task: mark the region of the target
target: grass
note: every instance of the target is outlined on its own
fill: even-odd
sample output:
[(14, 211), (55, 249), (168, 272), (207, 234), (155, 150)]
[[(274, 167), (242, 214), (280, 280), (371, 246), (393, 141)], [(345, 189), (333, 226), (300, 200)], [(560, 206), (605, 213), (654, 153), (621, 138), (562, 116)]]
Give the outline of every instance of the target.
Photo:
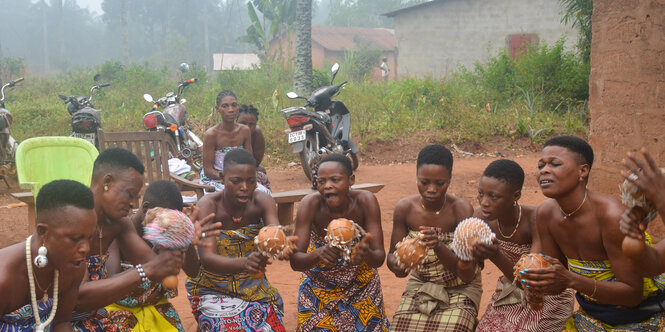
[[(515, 138), (528, 136), (533, 143), (537, 143), (554, 134), (586, 134), (588, 125), (586, 96), (574, 87), (555, 88), (544, 85), (545, 80), (526, 74), (530, 69), (522, 66), (536, 66), (537, 71), (542, 72), (543, 61), (560, 63), (551, 70), (559, 72), (564, 68), (577, 68), (564, 61), (572, 61), (569, 55), (558, 49), (541, 48), (531, 53), (546, 60), (524, 59), (513, 61), (500, 54), (485, 65), (479, 65), (472, 71), (461, 70), (459, 74), (440, 80), (410, 78), (386, 82), (350, 81), (336, 97), (347, 105), (352, 115), (351, 135), (361, 146), (370, 140), (379, 139), (386, 141), (415, 134), (431, 133), (441, 139), (443, 144), (484, 141), (496, 136)], [(198, 77), (199, 83), (189, 86), (184, 93), (190, 124), (198, 135), (220, 120), (213, 108), (217, 93), (225, 88), (234, 91), (240, 103), (254, 104), (260, 111), (259, 123), (266, 137), (266, 163), (271, 164), (296, 159), (289, 151), (284, 130), (288, 127), (279, 110), (291, 106), (301, 106), (302, 100), (288, 100), (285, 95), (292, 90), (292, 68), (272, 65), (245, 71), (229, 71), (209, 75), (196, 66), (185, 76), (169, 68), (138, 64), (125, 68), (117, 62), (109, 62), (97, 68), (79, 69), (48, 78), (28, 76), (23, 83), (7, 93), (6, 105), (14, 114), (13, 134), (19, 141), (33, 136), (56, 135), (68, 135), (71, 131), (69, 123), (71, 118), (58, 95), (87, 95), (95, 73), (101, 73), (103, 80), (113, 84), (94, 96), (93, 103), (102, 112), (103, 128), (107, 131), (143, 131), (142, 116), (152, 106), (141, 97), (148, 92), (156, 99), (175, 89), (179, 80)], [(575, 71), (573, 83), (561, 73), (556, 74), (564, 84), (586, 84)], [(345, 80), (344, 62), (337, 81)], [(518, 82), (519, 77), (527, 77), (530, 83)], [(559, 58), (553, 57), (550, 53), (559, 53)], [(515, 75), (511, 82), (510, 73)], [(330, 80), (324, 77), (318, 81)]]

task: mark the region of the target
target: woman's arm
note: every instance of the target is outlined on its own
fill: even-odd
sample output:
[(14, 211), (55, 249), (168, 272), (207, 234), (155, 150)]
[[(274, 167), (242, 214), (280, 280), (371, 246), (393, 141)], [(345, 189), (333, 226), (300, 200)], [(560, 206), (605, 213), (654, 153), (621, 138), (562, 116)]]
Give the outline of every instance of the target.
[(291, 257), (290, 262), (292, 269), (296, 271), (305, 271), (312, 268), (321, 262), (327, 265), (334, 266), (341, 255), (341, 250), (332, 246), (326, 245), (317, 249), (310, 253), (307, 252), (310, 240), (310, 232), (315, 219), (315, 215), (319, 212), (319, 203), (316, 198), (320, 195), (318, 192), (307, 195), (301, 202), (298, 209), (295, 222), (296, 248), (294, 253)]
[(205, 133), (203, 138), (202, 155), (202, 159), (204, 172), (205, 176), (211, 179), (216, 180), (221, 180), (221, 175), (219, 171), (215, 170), (213, 166), (214, 165), (216, 142), (216, 136), (214, 133), (214, 129), (210, 127)]
[(265, 151), (265, 139), (261, 129), (257, 126), (252, 137), (252, 145), (254, 158), (256, 159), (257, 165), (260, 165), (263, 159)]
[(368, 234), (372, 234), (363, 242), (359, 243), (357, 251), (363, 253), (352, 259), (353, 263), (358, 264), (362, 261), (366, 262), (371, 267), (377, 268), (382, 265), (385, 259), (385, 251), (383, 241), (383, 234), (381, 224), (380, 210), (378, 201), (374, 195), (368, 191), (360, 191), (358, 199), (364, 209), (365, 221), (365, 229)]
[[(424, 240), (428, 242), (428, 246), (432, 248), (440, 261), (446, 268), (456, 274), (465, 283), (471, 282), (475, 278), (476, 274), (475, 267), (477, 263), (473, 261), (469, 263), (461, 261), (458, 256), (443, 243), (438, 240), (438, 235), (436, 230), (426, 229), (428, 230), (421, 230), (425, 236)], [(453, 211), (453, 217), (458, 222), (473, 215), (473, 207), (465, 200), (459, 198), (452, 207)], [(435, 244), (427, 238), (432, 239), (434, 237), (436, 240)]]
[(407, 199), (402, 199), (395, 206), (393, 217), (393, 227), (392, 231), (388, 257), (387, 258), (387, 266), (398, 278), (402, 278), (408, 276), (408, 272), (404, 270), (397, 265), (397, 259), (394, 253), (396, 244), (408, 235), (408, 227), (406, 223), (407, 216), (409, 209), (409, 204)]

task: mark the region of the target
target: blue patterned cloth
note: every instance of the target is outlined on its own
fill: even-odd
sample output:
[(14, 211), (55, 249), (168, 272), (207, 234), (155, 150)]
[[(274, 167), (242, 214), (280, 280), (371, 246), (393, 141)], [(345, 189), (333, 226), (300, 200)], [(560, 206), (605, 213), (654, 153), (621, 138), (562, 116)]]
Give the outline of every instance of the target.
[[(28, 304), (12, 312), (0, 317), (0, 332), (19, 332), (17, 331), (25, 332), (34, 331), (36, 323), (31, 304)], [(45, 301), (39, 300), (37, 302), (39, 314), (42, 321), (46, 320), (50, 314), (53, 306), (53, 299), (50, 298)], [(50, 325), (45, 328), (45, 331), (51, 331), (51, 327)]]

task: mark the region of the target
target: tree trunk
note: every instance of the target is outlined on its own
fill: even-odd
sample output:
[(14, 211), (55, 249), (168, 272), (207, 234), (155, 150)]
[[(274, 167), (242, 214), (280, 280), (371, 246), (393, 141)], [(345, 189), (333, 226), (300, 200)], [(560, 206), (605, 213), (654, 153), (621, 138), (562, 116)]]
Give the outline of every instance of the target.
[(296, 92), (302, 96), (309, 96), (312, 85), (312, 46), (311, 39), (312, 5), (312, 0), (298, 0), (296, 11), (296, 53), (294, 77), (294, 87)]
[(204, 50), (204, 61), (202, 62), (205, 66), (205, 67), (208, 72), (212, 72), (214, 64), (213, 63), (212, 55), (210, 51), (209, 34), (209, 23), (208, 2), (206, 1), (204, 2), (203, 19), (203, 28)]
[(63, 8), (64, 7), (63, 0), (57, 0), (56, 3), (58, 7), (58, 49), (59, 47), (58, 54), (58, 61), (60, 65), (64, 65), (65, 59), (64, 25)]
[(47, 12), (46, 14), (47, 8), (46, 0), (42, 0), (42, 22), (43, 36), (44, 66), (44, 70), (46, 73), (50, 72), (50, 60), (48, 42), (48, 27)]
[(121, 15), (122, 37), (123, 62), (127, 67), (130, 62), (130, 52), (129, 39), (128, 16), (128, 0), (121, 0)]

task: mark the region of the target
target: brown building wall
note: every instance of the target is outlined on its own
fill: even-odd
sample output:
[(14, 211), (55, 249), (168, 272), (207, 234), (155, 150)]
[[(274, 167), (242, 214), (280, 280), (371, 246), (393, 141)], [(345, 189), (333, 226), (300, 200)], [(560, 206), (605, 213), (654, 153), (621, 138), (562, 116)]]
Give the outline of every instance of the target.
[(591, 122), (589, 139), (595, 153), (595, 160), (590, 182), (591, 188), (612, 196), (618, 197), (618, 185), (622, 179), (619, 172), (622, 168), (621, 161), (627, 151), (634, 151), (643, 145), (654, 155), (660, 166), (665, 166), (665, 0), (595, 0), (594, 4), (591, 58), (590, 101)]
[[(618, 185), (623, 179), (619, 173), (623, 168), (621, 162), (627, 151), (636, 151), (642, 146), (646, 147), (661, 167), (665, 166), (665, 0), (594, 0), (591, 60), (590, 89), (590, 105), (591, 119), (589, 141), (594, 149), (595, 159), (590, 179), (590, 188), (610, 196), (619, 197)], [(648, 232), (661, 235), (665, 232), (662, 222), (651, 222)]]

